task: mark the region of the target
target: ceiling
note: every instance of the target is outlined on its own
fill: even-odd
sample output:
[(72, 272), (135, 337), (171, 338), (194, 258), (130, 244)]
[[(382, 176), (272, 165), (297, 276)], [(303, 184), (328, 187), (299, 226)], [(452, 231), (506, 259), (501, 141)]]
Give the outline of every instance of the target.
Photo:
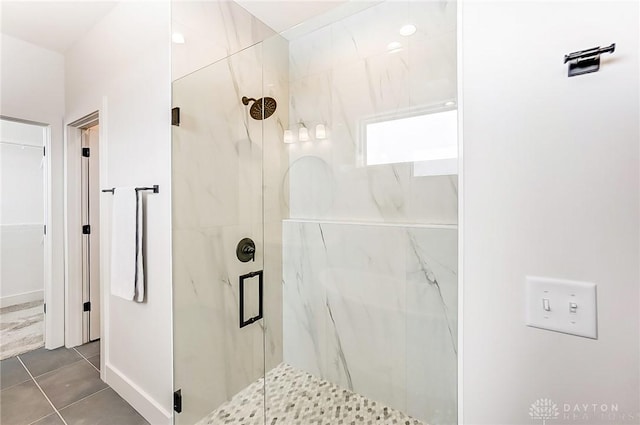
[(11, 1), (1, 0), (0, 5), (0, 29), (2, 33), (6, 34), (57, 52), (64, 53), (79, 39), (83, 36), (116, 5), (117, 1)]
[[(0, 0), (0, 32), (51, 50), (64, 53), (78, 40), (82, 37), (116, 5), (118, 1), (95, 1), (89, 0), (57, 1)], [(347, 2), (346, 0), (234, 0), (241, 6), (277, 32), (281, 32), (309, 19), (322, 14)]]

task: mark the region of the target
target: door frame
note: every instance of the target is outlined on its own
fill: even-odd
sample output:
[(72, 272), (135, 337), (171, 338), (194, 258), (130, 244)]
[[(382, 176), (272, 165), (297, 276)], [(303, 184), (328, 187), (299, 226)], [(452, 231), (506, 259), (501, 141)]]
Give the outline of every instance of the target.
[(87, 221), (83, 224), (90, 224), (90, 234), (82, 241), (88, 248), (83, 262), (88, 262), (87, 281), (83, 283), (83, 300), (90, 303), (90, 312), (83, 314), (83, 342), (88, 342), (100, 339), (100, 331), (101, 265), (100, 238), (101, 234), (100, 223), (100, 204), (101, 198), (100, 177), (100, 162), (99, 130), (98, 126), (92, 126), (83, 131), (83, 149), (87, 146), (90, 150), (90, 157), (82, 159), (83, 179), (88, 178), (82, 182), (83, 195), (87, 197), (82, 202), (83, 216)]
[[(65, 265), (64, 269), (65, 277), (65, 346), (69, 348), (83, 344), (83, 290), (82, 267), (82, 250), (83, 236), (81, 232), (82, 221), (81, 206), (82, 199), (81, 192), (82, 185), (81, 176), (82, 158), (81, 154), (83, 130), (99, 124), (101, 116), (99, 111), (95, 111), (65, 125), (64, 162), (64, 207)], [(101, 299), (100, 320), (102, 330), (104, 321), (102, 300)], [(102, 187), (102, 171), (100, 171), (99, 187)]]
[[(62, 307), (63, 302), (64, 286), (63, 282), (54, 283), (52, 278), (53, 272), (53, 256), (51, 230), (52, 230), (52, 166), (51, 125), (44, 125), (44, 145), (45, 153), (44, 157), (45, 199), (45, 219), (46, 233), (44, 239), (44, 287), (45, 295), (44, 299), (45, 305), (56, 306), (47, 310), (44, 316), (45, 325), (44, 340), (46, 349), (54, 349), (61, 345), (57, 342), (64, 333), (64, 313)], [(57, 294), (56, 298), (53, 294)]]

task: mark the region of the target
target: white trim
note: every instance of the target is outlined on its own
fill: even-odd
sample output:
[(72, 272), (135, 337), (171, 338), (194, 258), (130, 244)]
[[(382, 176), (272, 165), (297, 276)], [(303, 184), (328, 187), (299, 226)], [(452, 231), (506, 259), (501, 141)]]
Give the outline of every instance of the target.
[(164, 424), (169, 425), (172, 423), (172, 414), (162, 407), (162, 405), (155, 400), (137, 385), (111, 364), (107, 363), (101, 370), (104, 370), (105, 382), (109, 385), (150, 423), (156, 425)]
[[(100, 332), (101, 336), (100, 353), (100, 360), (101, 364), (100, 371), (100, 376), (103, 381), (107, 382), (106, 364), (110, 363), (109, 349), (110, 345), (109, 329), (110, 283), (110, 237), (111, 233), (110, 221), (111, 213), (105, 210), (107, 207), (107, 203), (100, 201), (100, 227), (103, 237), (100, 238), (100, 280), (101, 284), (100, 311)], [(98, 147), (99, 151), (99, 184), (100, 188), (108, 187), (107, 182), (107, 159), (108, 155), (107, 142), (108, 101), (106, 96), (103, 96), (99, 113), (99, 138), (100, 142)]]
[[(80, 231), (81, 221), (80, 207), (81, 203), (81, 163), (82, 129), (99, 123), (100, 111), (95, 111), (87, 115), (64, 125), (64, 244), (65, 260), (64, 264), (65, 282), (65, 346), (69, 348), (75, 347), (83, 344), (83, 308), (82, 251), (82, 235)], [(101, 321), (105, 319), (101, 317)]]
[(44, 290), (38, 290), (29, 292), (0, 297), (0, 308), (41, 300), (44, 302)]
[(54, 240), (59, 241), (62, 237), (61, 233), (63, 230), (59, 222), (54, 223), (53, 203), (54, 195), (54, 185), (56, 189), (56, 199), (61, 195), (58, 191), (59, 181), (54, 183), (53, 165), (54, 153), (52, 127), (50, 123), (45, 127), (44, 136), (46, 177), (46, 184), (45, 223), (47, 231), (44, 240), (44, 249), (45, 253), (44, 262), (44, 290), (46, 307), (44, 340), (46, 349), (54, 349), (63, 346), (65, 341), (65, 318), (64, 314), (65, 298), (65, 282), (58, 277), (54, 280)]
[(458, 379), (457, 392), (458, 424), (464, 425), (464, 326), (464, 241), (465, 228), (464, 211), (465, 178), (464, 157), (464, 93), (463, 70), (463, 10), (466, 0), (457, 0), (457, 18), (456, 22), (457, 38), (456, 48), (457, 66), (458, 144), (458, 322), (458, 360), (458, 365), (457, 369)]
[(459, 225), (453, 224), (422, 224), (399, 222), (395, 223), (389, 222), (388, 223), (376, 222), (348, 221), (308, 219), (302, 219), (291, 218), (282, 220), (283, 223), (308, 223), (332, 225), (346, 225), (361, 226), (384, 227), (395, 227), (418, 228), (441, 229), (457, 229)]
[(82, 345), (82, 268), (81, 259), (82, 237), (80, 231), (80, 169), (81, 129), (68, 123), (65, 127), (64, 148), (64, 237), (65, 265), (64, 269), (65, 277), (65, 346), (69, 348)]

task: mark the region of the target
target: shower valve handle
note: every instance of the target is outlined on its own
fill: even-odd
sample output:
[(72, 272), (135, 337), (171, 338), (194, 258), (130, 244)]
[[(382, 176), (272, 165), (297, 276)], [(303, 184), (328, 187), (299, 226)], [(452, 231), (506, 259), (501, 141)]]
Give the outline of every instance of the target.
[(238, 244), (236, 248), (236, 255), (239, 261), (244, 262), (255, 261), (255, 253), (256, 249), (255, 244), (250, 238), (243, 238)]

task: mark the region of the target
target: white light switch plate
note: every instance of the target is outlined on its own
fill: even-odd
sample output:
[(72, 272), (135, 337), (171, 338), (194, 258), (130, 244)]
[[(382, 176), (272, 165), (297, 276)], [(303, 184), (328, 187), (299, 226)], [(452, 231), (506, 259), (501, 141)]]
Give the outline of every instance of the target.
[(580, 336), (597, 339), (597, 316), (596, 283), (573, 281), (540, 277), (526, 276), (526, 295), (527, 311), (526, 324), (530, 326)]

